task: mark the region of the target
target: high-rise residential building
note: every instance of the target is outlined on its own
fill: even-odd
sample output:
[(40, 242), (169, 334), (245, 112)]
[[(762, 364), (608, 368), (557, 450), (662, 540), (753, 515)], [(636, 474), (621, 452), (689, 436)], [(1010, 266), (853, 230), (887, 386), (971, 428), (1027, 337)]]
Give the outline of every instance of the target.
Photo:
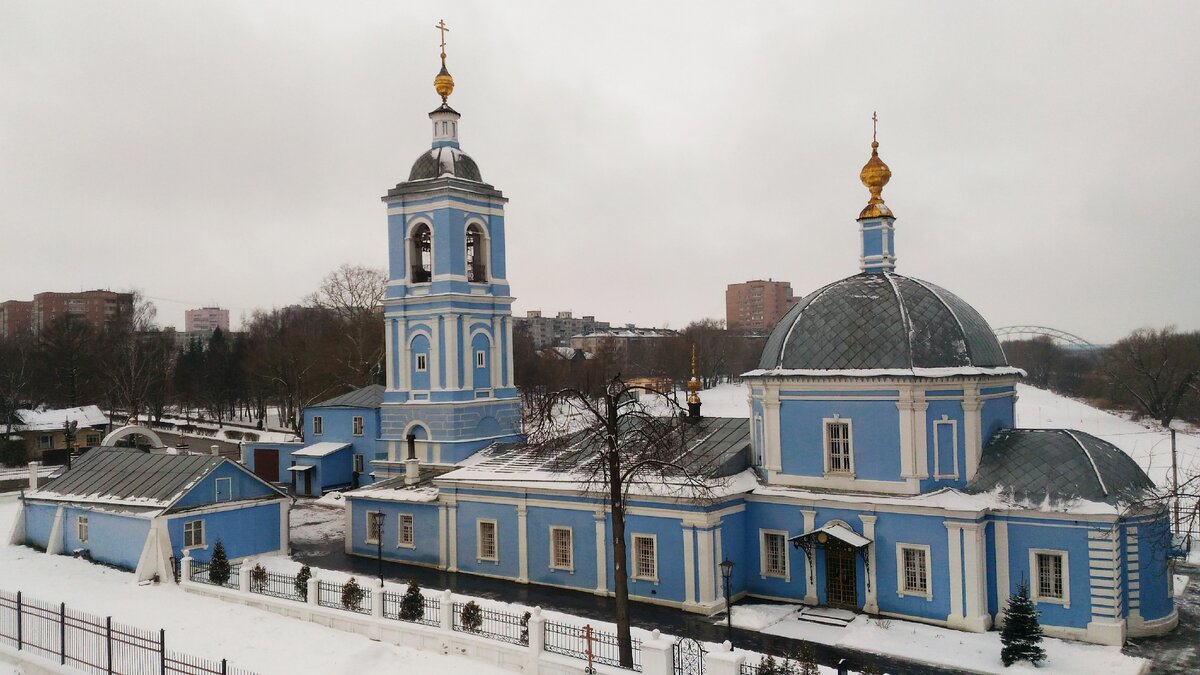
[(229, 310), (217, 307), (205, 307), (196, 309), (185, 310), (185, 331), (189, 333), (196, 332), (212, 332), (219, 328), (225, 332), (229, 332)]
[(794, 297), (790, 282), (769, 280), (753, 280), (741, 283), (727, 285), (726, 294), (726, 324), (728, 329), (733, 330), (753, 332), (763, 332), (771, 330), (787, 311), (796, 304), (798, 298)]
[(526, 317), (514, 317), (515, 324), (526, 328), (536, 348), (555, 347), (566, 346), (573, 336), (590, 334), (599, 331), (604, 331), (610, 328), (610, 323), (597, 321), (594, 316), (589, 315), (577, 318), (569, 311), (560, 311), (553, 317), (543, 316), (540, 310), (528, 310)]
[(32, 321), (33, 301), (26, 301), (10, 300), (0, 304), (0, 338), (12, 338), (30, 334), (32, 329), (31, 319)]
[(87, 324), (94, 330), (102, 330), (119, 319), (131, 320), (133, 313), (133, 294), (116, 292), (105, 290), (93, 290), (74, 293), (43, 292), (35, 295), (33, 300), (30, 325), (33, 333), (39, 333), (64, 317)]

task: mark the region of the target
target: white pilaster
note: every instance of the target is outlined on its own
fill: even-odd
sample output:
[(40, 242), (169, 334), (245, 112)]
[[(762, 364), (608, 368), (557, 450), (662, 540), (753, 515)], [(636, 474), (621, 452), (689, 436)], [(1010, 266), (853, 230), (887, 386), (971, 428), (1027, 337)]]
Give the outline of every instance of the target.
[(448, 507), (445, 503), (439, 505), (438, 514), (439, 556), (439, 569), (447, 569), (448, 563)]
[(695, 585), (696, 575), (694, 552), (695, 528), (684, 522), (682, 529), (682, 550), (684, 570), (685, 596), (685, 606), (694, 605), (696, 601)]
[(394, 358), (396, 352), (395, 337), (395, 327), (396, 321), (392, 319), (385, 320), (385, 353), (384, 358), (385, 380), (385, 386), (387, 390), (391, 391), (396, 389), (396, 366)]
[(469, 320), (464, 320), (463, 333), (463, 341), (460, 350), (460, 359), (463, 366), (463, 372), (462, 389), (472, 391), (481, 384), (475, 381), (475, 372), (476, 368), (472, 344), (472, 330)]
[(781, 463), (780, 406), (778, 383), (766, 382), (764, 386), (763, 401), (765, 422), (766, 468), (770, 471), (778, 472), (782, 470)]
[[(723, 548), (722, 529), (718, 526), (714, 534), (715, 555), (714, 560), (719, 563), (725, 560)], [(719, 601), (724, 601), (724, 583), (723, 578), (715, 580), (716, 598)]]
[(432, 333), (432, 338), (430, 342), (430, 361), (428, 365), (430, 377), (430, 386), (431, 390), (438, 390), (444, 388), (441, 373), (440, 348), (441, 340), (441, 321), (435, 317), (430, 321)]
[(447, 359), (446, 366), (446, 389), (459, 389), (459, 369), (463, 364), (459, 350), (459, 339), (461, 331), (459, 324), (459, 314), (445, 314), (445, 339)]
[(501, 337), (503, 329), (500, 317), (493, 317), (492, 322), (493, 329), (492, 334), (490, 356), (489, 354), (491, 379), (490, 386), (493, 390), (500, 388), (506, 365), (501, 357)]
[(962, 623), (964, 618), (962, 560), (962, 529), (960, 524), (946, 522), (945, 526), (948, 534), (948, 557), (951, 611), (947, 618), (948, 624), (952, 627), (959, 627)]
[[(804, 569), (805, 589), (804, 603), (813, 606), (817, 605), (818, 601), (815, 573), (815, 559), (810, 561), (807, 555), (802, 555), (803, 565)], [(815, 522), (816, 510), (800, 510), (803, 517), (803, 532), (809, 532), (815, 529)]]
[(913, 392), (911, 386), (901, 386), (898, 399), (896, 403), (899, 413), (901, 477), (908, 478), (917, 477), (914, 446), (915, 440), (913, 406)]
[(1009, 546), (1007, 521), (994, 521), (994, 529), (997, 601), (998, 609), (995, 619), (996, 626), (1003, 626), (1007, 601), (1012, 592), (1011, 585), (1009, 563)]
[(503, 384), (508, 387), (513, 386), (514, 378), (513, 349), (513, 324), (511, 316), (505, 317), (503, 321), (506, 348), (503, 353), (505, 354), (505, 378)]
[(697, 531), (697, 547), (699, 586), (699, 601), (703, 604), (710, 604), (714, 602), (716, 595), (714, 587), (715, 583), (716, 572), (713, 555), (714, 551), (713, 529), (702, 529)]
[(964, 396), (962, 405), (964, 414), (965, 462), (965, 480), (969, 481), (973, 479), (978, 468), (982, 453), (982, 428), (981, 414), (982, 402), (980, 396), (980, 389), (978, 383), (971, 383), (964, 386)]
[(457, 512), (456, 503), (451, 503), (447, 505), (447, 522), (448, 562), (447, 571), (454, 572), (458, 571), (457, 564), (457, 544), (458, 540), (457, 533)]
[(406, 324), (403, 320), (395, 322), (396, 328), (396, 340), (399, 351), (399, 362), (393, 365), (397, 370), (395, 381), (398, 389), (403, 390), (409, 390), (411, 387), (409, 381), (409, 372), (412, 358), (408, 342)]
[(603, 510), (594, 511), (596, 550), (596, 594), (601, 595), (607, 594), (607, 572), (608, 568), (607, 559), (606, 514)]
[(863, 524), (863, 536), (872, 542), (868, 544), (867, 557), (868, 568), (867, 573), (867, 587), (864, 611), (870, 614), (875, 614), (879, 613), (876, 556), (875, 533), (876, 516), (872, 515), (860, 514), (859, 518)]
[(525, 504), (518, 504), (516, 508), (518, 520), (519, 575), (518, 581), (522, 583), (528, 583), (528, 543), (527, 520), (527, 508)]
[(914, 455), (914, 465), (918, 479), (930, 478), (929, 468), (930, 462), (928, 446), (928, 423), (927, 418), (928, 404), (925, 399), (923, 391), (915, 393), (913, 405), (914, 435), (913, 451)]
[(991, 617), (987, 610), (987, 583), (985, 563), (985, 554), (984, 523), (968, 523), (962, 525), (963, 532), (965, 577), (964, 584), (966, 592), (965, 625), (966, 629), (976, 632), (984, 632), (990, 628)]

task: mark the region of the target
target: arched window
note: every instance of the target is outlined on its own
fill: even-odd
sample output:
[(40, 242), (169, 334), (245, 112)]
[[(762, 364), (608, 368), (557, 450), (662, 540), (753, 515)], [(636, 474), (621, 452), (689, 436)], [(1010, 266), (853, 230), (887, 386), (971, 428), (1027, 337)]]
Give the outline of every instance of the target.
[(411, 234), (411, 245), (410, 256), (412, 273), (411, 277), (412, 283), (426, 283), (432, 280), (432, 237), (430, 229), (426, 224), (420, 224), (414, 228)]
[(487, 281), (487, 264), (486, 239), (480, 226), (472, 223), (467, 229), (466, 242), (466, 260), (468, 281), (482, 283)]

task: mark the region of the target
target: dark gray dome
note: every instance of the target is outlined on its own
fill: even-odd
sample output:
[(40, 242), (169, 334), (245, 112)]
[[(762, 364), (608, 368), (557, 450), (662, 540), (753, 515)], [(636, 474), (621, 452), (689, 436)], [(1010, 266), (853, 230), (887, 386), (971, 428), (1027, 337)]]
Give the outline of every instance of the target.
[(781, 319), (768, 338), (758, 367), (762, 369), (847, 370), (977, 367), (1008, 367), (1007, 360), (989, 325), (977, 311), (955, 295), (927, 282), (890, 273), (863, 273), (835, 282), (805, 297)]
[(481, 174), (475, 161), (459, 149), (451, 146), (441, 146), (433, 149), (420, 155), (414, 163), (410, 172), (409, 181), (438, 178), (448, 174), (461, 179), (477, 182), (482, 182)]

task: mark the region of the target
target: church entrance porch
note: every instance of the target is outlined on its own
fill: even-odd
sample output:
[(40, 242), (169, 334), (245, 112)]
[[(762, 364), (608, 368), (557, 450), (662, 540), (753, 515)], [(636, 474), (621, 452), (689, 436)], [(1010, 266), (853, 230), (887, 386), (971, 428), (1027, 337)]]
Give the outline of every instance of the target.
[(825, 581), (826, 603), (829, 607), (848, 609), (857, 609), (859, 605), (857, 592), (856, 557), (855, 549), (838, 539), (830, 539), (825, 545)]
[[(792, 545), (805, 552), (809, 589), (818, 588), (824, 591), (823, 605), (829, 608), (857, 611), (862, 607), (858, 586), (859, 578), (858, 564), (861, 557), (869, 602), (871, 598), (870, 550), (871, 540), (859, 534), (843, 521), (833, 520), (820, 527), (791, 538)], [(813, 593), (806, 602), (812, 603), (817, 593)]]

